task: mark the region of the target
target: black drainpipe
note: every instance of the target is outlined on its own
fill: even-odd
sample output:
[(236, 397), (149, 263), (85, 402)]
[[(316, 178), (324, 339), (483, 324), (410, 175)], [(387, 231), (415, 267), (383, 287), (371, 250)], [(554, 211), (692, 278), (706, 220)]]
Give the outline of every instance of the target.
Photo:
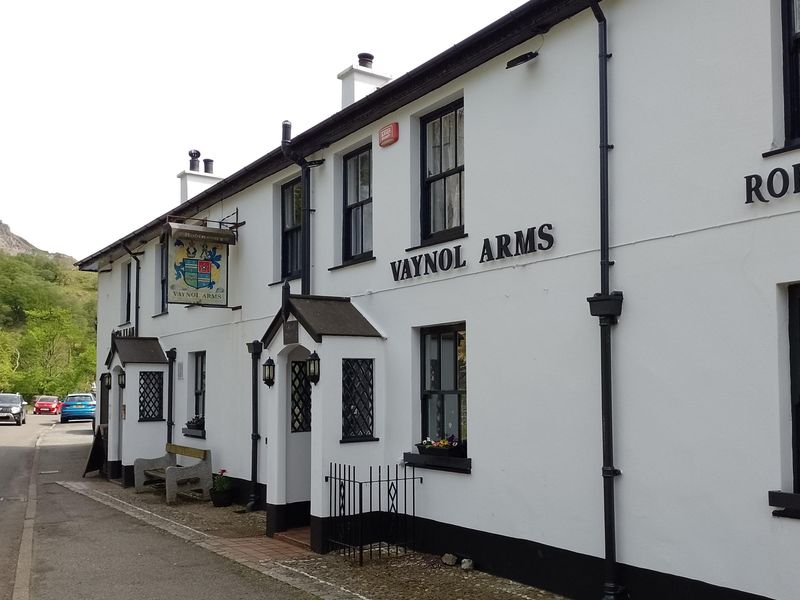
[(609, 271), (614, 262), (609, 259), (609, 212), (608, 155), (613, 146), (608, 143), (608, 89), (607, 64), (612, 55), (607, 52), (607, 26), (606, 19), (596, 0), (591, 7), (598, 24), (599, 54), (600, 151), (600, 263), (601, 291), (588, 299), (591, 315), (599, 318), (601, 350), (601, 397), (603, 464), (602, 470), (604, 495), (605, 555), (605, 577), (602, 600), (614, 600), (626, 598), (625, 590), (618, 582), (618, 567), (616, 558), (614, 481), (622, 473), (614, 466), (613, 453), (611, 326), (617, 323), (622, 310), (623, 294), (619, 291), (610, 292)]
[(252, 432), (251, 436), (252, 444), (251, 450), (252, 454), (251, 461), (251, 493), (246, 507), (248, 511), (254, 511), (258, 503), (257, 483), (258, 469), (258, 441), (260, 438), (258, 423), (258, 402), (259, 380), (259, 366), (260, 358), (263, 347), (262, 343), (258, 339), (246, 344), (248, 351), (251, 355), (252, 359)]
[(284, 155), (296, 164), (301, 167), (302, 211), (301, 236), (302, 246), (302, 258), (301, 293), (308, 296), (311, 292), (311, 214), (314, 210), (310, 208), (311, 176), (311, 168), (324, 164), (324, 159), (308, 161), (292, 149), (291, 132), (291, 124), (288, 120), (282, 122), (282, 138), (281, 147)]
[(165, 353), (168, 359), (167, 406), (167, 443), (172, 443), (173, 436), (174, 416), (173, 410), (174, 390), (174, 367), (177, 353), (175, 348), (172, 348)]
[(135, 298), (134, 327), (134, 337), (138, 336), (139, 332), (138, 330), (139, 318), (139, 304), (140, 282), (140, 261), (138, 257), (141, 253), (135, 253), (130, 250), (126, 244), (122, 244), (122, 248), (129, 254), (136, 264), (136, 275)]

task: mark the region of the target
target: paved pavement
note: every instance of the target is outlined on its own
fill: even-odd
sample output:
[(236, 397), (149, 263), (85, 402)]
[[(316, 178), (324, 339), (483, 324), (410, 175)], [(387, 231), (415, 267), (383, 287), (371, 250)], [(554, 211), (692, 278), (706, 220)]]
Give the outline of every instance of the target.
[[(31, 429), (43, 432), (38, 452), (32, 457), (32, 435), (28, 440), (26, 459), (36, 467), (27, 508), (36, 515), (25, 522), (33, 544), (25, 544), (24, 528), (16, 538), (20, 542), (20, 563), (23, 576), (17, 578), (14, 594), (9, 600), (118, 599), (193, 599), (318, 598), (324, 600), (413, 600), (444, 595), (450, 600), (560, 600), (558, 596), (477, 571), (466, 572), (442, 565), (438, 557), (413, 553), (372, 561), (360, 567), (337, 555), (319, 556), (300, 546), (264, 536), (265, 513), (245, 513), (239, 506), (228, 509), (212, 508), (210, 503), (181, 498), (176, 506), (165, 505), (162, 494), (139, 494), (98, 478), (81, 478), (91, 439), (89, 423), (52, 424), (51, 416)], [(14, 489), (24, 489), (26, 481), (17, 475)], [(27, 555), (31, 572), (25, 569)]]

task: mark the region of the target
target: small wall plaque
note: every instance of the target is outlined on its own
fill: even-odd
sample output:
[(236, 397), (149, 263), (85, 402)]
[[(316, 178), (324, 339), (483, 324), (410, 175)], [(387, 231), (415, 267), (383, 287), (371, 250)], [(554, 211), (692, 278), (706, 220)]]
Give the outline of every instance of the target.
[(283, 344), (293, 344), (298, 343), (299, 339), (298, 321), (286, 321), (283, 325)]

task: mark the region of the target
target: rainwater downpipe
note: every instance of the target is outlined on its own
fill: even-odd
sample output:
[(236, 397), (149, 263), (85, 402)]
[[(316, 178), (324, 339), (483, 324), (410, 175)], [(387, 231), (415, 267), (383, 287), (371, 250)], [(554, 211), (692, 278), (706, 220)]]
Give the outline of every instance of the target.
[(601, 291), (588, 299), (591, 315), (599, 318), (600, 337), (601, 398), (604, 518), (605, 540), (605, 560), (603, 594), (602, 600), (619, 600), (628, 596), (618, 580), (618, 566), (616, 558), (615, 511), (615, 478), (622, 473), (613, 465), (612, 366), (611, 327), (617, 323), (622, 310), (623, 294), (619, 291), (610, 292), (610, 268), (614, 263), (609, 256), (609, 194), (608, 157), (613, 148), (608, 139), (608, 62), (611, 57), (607, 49), (607, 21), (597, 2), (590, 5), (598, 24), (599, 58), (600, 165), (600, 269)]
[(130, 250), (127, 245), (122, 244), (122, 247), (125, 251), (136, 263), (136, 274), (135, 297), (134, 324), (134, 337), (137, 337), (139, 333), (138, 329), (139, 321), (139, 313), (140, 279), (140, 261), (138, 257), (141, 253), (135, 253)]
[(248, 502), (246, 506), (247, 510), (252, 512), (256, 509), (259, 500), (257, 487), (258, 467), (258, 442), (261, 437), (259, 433), (258, 401), (259, 383), (259, 364), (263, 346), (258, 339), (246, 344), (252, 359), (251, 375), (252, 383), (252, 422), (251, 445), (251, 491)]
[(287, 120), (282, 122), (282, 139), (281, 146), (284, 156), (291, 160), (301, 168), (302, 210), (301, 237), (302, 259), (301, 288), (301, 294), (308, 296), (311, 292), (311, 214), (313, 210), (310, 205), (311, 201), (311, 168), (324, 164), (324, 159), (320, 160), (307, 161), (304, 157), (300, 155), (292, 148), (291, 133), (291, 122)]

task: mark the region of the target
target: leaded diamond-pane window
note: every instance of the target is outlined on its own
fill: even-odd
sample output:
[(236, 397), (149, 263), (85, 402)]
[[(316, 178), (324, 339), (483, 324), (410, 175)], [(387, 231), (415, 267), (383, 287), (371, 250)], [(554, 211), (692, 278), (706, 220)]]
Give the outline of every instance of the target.
[(343, 359), (342, 364), (342, 439), (371, 439), (373, 435), (373, 359)]
[(163, 372), (159, 371), (153, 372), (144, 371), (139, 373), (139, 421), (158, 421), (163, 420)]
[(311, 432), (311, 384), (308, 379), (306, 373), (306, 365), (305, 361), (292, 361), (291, 366), (291, 432)]

